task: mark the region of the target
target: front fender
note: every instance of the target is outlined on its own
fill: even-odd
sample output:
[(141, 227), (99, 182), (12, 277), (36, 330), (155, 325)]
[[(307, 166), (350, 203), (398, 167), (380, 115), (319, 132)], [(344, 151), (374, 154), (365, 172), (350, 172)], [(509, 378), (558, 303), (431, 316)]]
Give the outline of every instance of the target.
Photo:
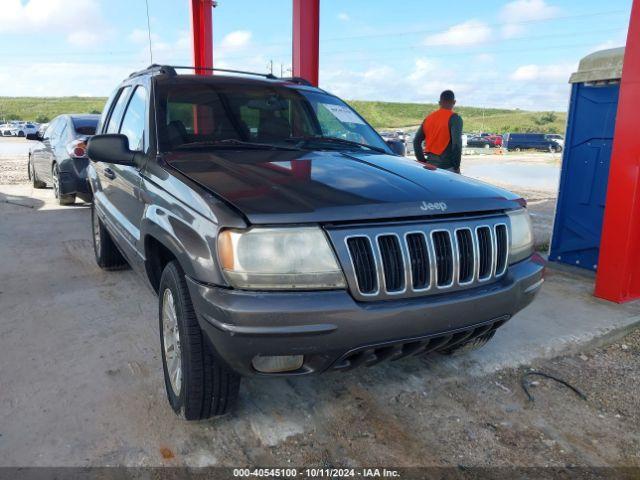
[(218, 267), (216, 244), (218, 226), (198, 215), (193, 215), (185, 209), (177, 209), (175, 204), (171, 210), (155, 205), (149, 205), (146, 210), (141, 225), (141, 237), (144, 241), (145, 249), (145, 263), (149, 264), (147, 247), (149, 239), (155, 239), (171, 252), (187, 275), (200, 282), (218, 285), (227, 285)]

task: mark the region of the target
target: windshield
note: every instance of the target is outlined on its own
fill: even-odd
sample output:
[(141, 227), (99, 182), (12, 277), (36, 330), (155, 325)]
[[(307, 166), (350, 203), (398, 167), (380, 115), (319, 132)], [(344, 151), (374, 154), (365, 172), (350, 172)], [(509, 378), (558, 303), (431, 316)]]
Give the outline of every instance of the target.
[(256, 147), (268, 145), (275, 146), (335, 150), (376, 150), (391, 153), (383, 140), (353, 109), (336, 97), (321, 92), (267, 85), (216, 85), (195, 83), (166, 84), (159, 87), (158, 126), (161, 152), (184, 148), (198, 148), (211, 145), (230, 147), (248, 143)]

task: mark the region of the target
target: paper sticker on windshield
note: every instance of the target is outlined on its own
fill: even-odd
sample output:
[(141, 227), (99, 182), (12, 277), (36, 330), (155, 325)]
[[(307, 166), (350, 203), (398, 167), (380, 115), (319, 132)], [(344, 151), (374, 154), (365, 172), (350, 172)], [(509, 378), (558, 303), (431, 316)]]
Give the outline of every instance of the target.
[(345, 106), (333, 104), (322, 104), (325, 108), (331, 112), (337, 119), (344, 123), (364, 124), (363, 120), (355, 114), (352, 110)]

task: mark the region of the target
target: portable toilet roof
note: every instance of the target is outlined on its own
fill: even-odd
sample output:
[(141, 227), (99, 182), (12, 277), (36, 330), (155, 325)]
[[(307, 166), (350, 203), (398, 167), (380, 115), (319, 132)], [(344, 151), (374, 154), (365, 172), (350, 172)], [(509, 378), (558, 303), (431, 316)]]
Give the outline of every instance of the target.
[(616, 48), (603, 50), (592, 53), (581, 59), (579, 66), (578, 71), (572, 74), (568, 83), (592, 83), (617, 81), (621, 80), (623, 62), (625, 47)]

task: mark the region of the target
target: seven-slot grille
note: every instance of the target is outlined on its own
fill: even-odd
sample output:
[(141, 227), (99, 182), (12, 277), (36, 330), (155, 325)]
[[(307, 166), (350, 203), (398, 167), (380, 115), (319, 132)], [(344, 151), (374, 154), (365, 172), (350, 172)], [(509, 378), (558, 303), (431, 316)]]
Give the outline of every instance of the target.
[(472, 287), (502, 276), (507, 269), (509, 240), (507, 226), (501, 218), (485, 218), (456, 223), (399, 226), (391, 231), (389, 227), (377, 227), (358, 229), (340, 229), (329, 232), (336, 246), (342, 244), (345, 248), (337, 248), (339, 256), (345, 269), (352, 293), (360, 300), (376, 300), (432, 294)]

